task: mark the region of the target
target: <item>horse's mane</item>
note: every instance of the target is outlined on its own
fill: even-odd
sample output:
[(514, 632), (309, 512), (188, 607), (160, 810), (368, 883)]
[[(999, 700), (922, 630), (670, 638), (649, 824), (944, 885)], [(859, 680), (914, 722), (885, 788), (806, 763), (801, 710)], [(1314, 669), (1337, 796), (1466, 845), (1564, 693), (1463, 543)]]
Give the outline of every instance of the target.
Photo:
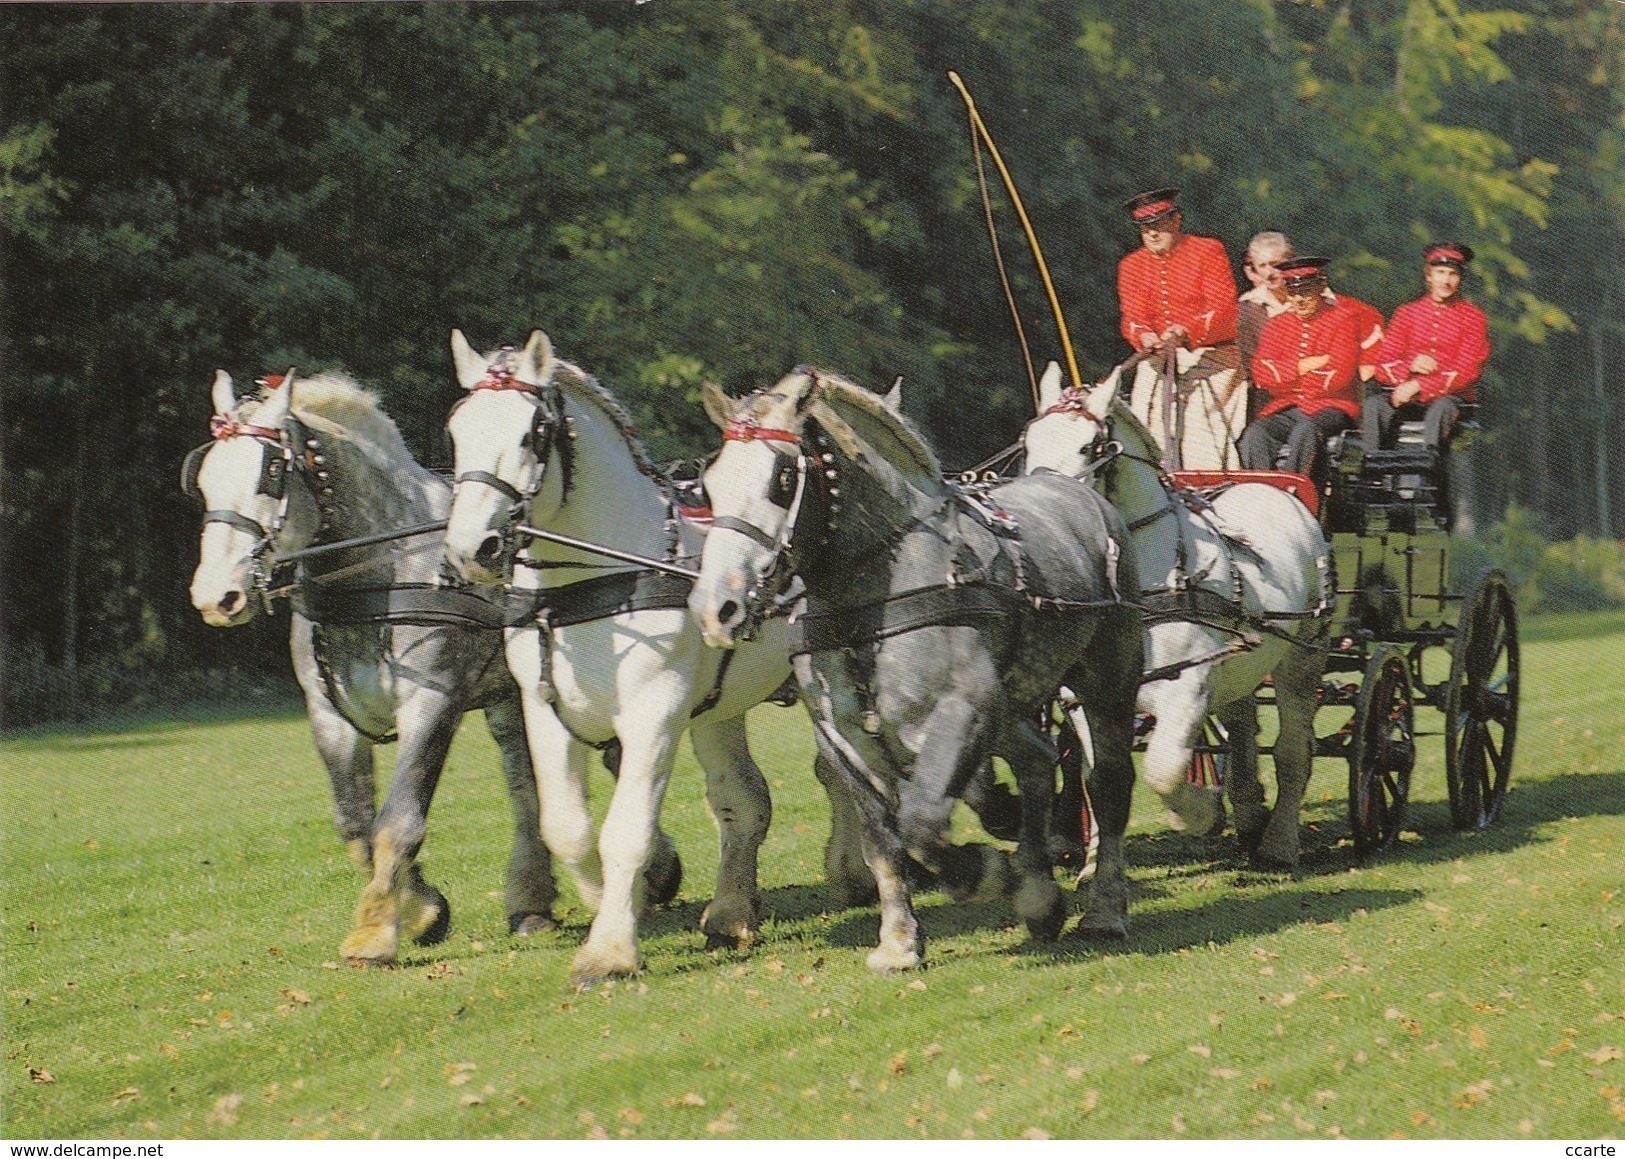
[[(395, 423), (382, 409), (377, 397), (347, 376), (336, 372), (326, 372), (307, 378), (297, 378), (293, 387), (292, 412), (302, 421), (323, 432), (338, 435), (356, 447), (368, 458), (387, 472), (408, 468), (423, 469), (407, 447)], [(241, 408), (244, 419), (250, 418), (264, 400), (254, 399)]]
[[(1133, 411), (1127, 401), (1120, 396), (1114, 394), (1107, 416), (1115, 425), (1114, 434), (1122, 427), (1127, 427), (1132, 436), (1139, 439), (1142, 444), (1142, 450), (1156, 451), (1160, 445), (1145, 425)], [(1160, 460), (1160, 450), (1156, 455)]]
[(826, 392), (822, 396), (865, 442), (874, 447), (878, 454), (900, 470), (921, 476), (933, 491), (941, 486), (942, 470), (936, 454), (910, 421), (887, 407), (882, 397), (840, 376), (817, 371), (817, 381)]
[(616, 397), (592, 375), (575, 365), (560, 359), (554, 373), (554, 381), (575, 396), (598, 407), (617, 429), (625, 442), (639, 470), (650, 477), (659, 478), (660, 472), (637, 433), (634, 421)]

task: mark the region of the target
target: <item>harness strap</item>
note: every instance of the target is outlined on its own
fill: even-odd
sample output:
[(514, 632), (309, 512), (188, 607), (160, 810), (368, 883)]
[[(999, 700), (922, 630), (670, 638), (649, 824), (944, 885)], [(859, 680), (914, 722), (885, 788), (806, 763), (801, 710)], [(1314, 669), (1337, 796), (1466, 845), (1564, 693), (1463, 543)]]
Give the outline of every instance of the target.
[(975, 583), (949, 586), (940, 585), (887, 596), (883, 600), (855, 606), (810, 610), (798, 618), (802, 638), (791, 645), (795, 654), (855, 648), (921, 628), (939, 626), (973, 626), (985, 621), (1003, 619), (1028, 601), (1010, 588), (995, 584)]
[(778, 541), (753, 524), (729, 515), (718, 515), (713, 517), (711, 524), (712, 529), (732, 530), (742, 534), (770, 550), (778, 548)]
[(497, 490), (517, 503), (525, 501), (526, 496), (515, 487), (493, 474), (482, 470), (475, 470), (460, 474), (454, 480), (453, 485), (455, 486), (464, 482), (479, 482)]
[(620, 572), (539, 590), (510, 592), (507, 625), (516, 626), (543, 618), (549, 627), (555, 629), (643, 610), (669, 610), (686, 608), (692, 580), (687, 577), (650, 570)]
[(269, 539), (268, 531), (258, 523), (237, 512), (227, 509), (213, 509), (205, 512), (202, 519), (202, 524), (215, 523), (222, 523), (263, 539)]
[(328, 624), (382, 623), (432, 627), (445, 626), (498, 630), (509, 624), (505, 604), (469, 589), (419, 583), (392, 585), (359, 585), (336, 588), (310, 584), (301, 590), (298, 609), (311, 620)]

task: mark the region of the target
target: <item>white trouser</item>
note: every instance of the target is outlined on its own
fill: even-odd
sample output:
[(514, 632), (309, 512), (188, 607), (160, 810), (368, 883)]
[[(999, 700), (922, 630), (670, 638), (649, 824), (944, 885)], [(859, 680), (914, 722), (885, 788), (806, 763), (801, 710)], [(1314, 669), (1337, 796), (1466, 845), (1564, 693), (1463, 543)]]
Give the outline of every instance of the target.
[(1230, 389), (1239, 371), (1198, 366), (1211, 347), (1177, 351), (1178, 395), (1182, 402), (1166, 427), (1165, 401), (1159, 378), (1162, 358), (1154, 354), (1138, 365), (1130, 400), (1131, 411), (1143, 422), (1161, 447), (1168, 428), (1180, 432), (1180, 467), (1195, 470), (1226, 470), (1240, 466), (1235, 444), (1246, 423), (1246, 390), (1244, 384), (1231, 392), (1222, 404), (1219, 398)]

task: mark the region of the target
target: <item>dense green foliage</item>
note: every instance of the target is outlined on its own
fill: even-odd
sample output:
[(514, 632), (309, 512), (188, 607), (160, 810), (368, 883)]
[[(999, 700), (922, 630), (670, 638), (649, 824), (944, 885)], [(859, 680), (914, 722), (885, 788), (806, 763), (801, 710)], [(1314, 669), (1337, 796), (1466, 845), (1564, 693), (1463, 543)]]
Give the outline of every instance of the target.
[[(661, 455), (700, 454), (713, 442), (695, 400), (706, 376), (742, 390), (810, 360), (881, 387), (902, 373), (909, 406), (956, 467), (1005, 445), (1031, 413), (1020, 358), (989, 257), (963, 110), (945, 72), (964, 75), (1021, 184), (1089, 374), (1120, 359), (1113, 266), (1132, 240), (1117, 201), (1153, 184), (1181, 184), (1191, 227), (1224, 238), (1235, 258), (1256, 229), (1285, 228), (1304, 250), (1331, 254), (1338, 284), (1388, 310), (1419, 293), (1416, 248), (1428, 237), (1457, 236), (1480, 251), (1471, 293), (1491, 314), (1497, 350), (1468, 491), (1482, 523), (1517, 496), (1558, 538), (1598, 531), (1625, 498), (1602, 461), (1622, 422), (1601, 384), (1622, 353), (1621, 7), (1606, 0), (1261, 0), (1073, 3), (662, 0), (653, 4), (0, 6), (6, 65), (0, 84), (0, 230), (6, 246), (0, 380), (5, 406), (4, 504), (7, 707), (15, 719), (127, 698), (165, 672), (236, 666), (247, 681), (277, 664), (278, 632), (208, 633), (185, 598), (197, 523), (174, 487), (175, 464), (204, 434), (211, 371), (345, 368), (379, 391), (421, 458), (443, 462), (441, 422), (456, 393), (443, 344), (452, 325), (488, 346), (544, 326), (563, 354), (596, 371), (626, 400)], [(1002, 199), (996, 209), (1037, 357), (1058, 354), (1043, 299)]]
[(1143, 785), (1125, 848), (1135, 889), (1129, 943), (1030, 945), (1005, 908), (921, 897), (929, 967), (913, 976), (875, 977), (862, 964), (878, 925), (874, 910), (833, 910), (819, 871), (827, 808), (810, 772), (811, 731), (802, 712), (764, 706), (752, 714), (753, 746), (774, 786), (775, 817), (763, 851), (765, 938), (750, 954), (706, 954), (696, 921), (715, 869), (715, 836), (700, 799), (703, 778), (684, 747), (663, 814), (689, 870), (680, 902), (646, 922), (647, 975), (578, 995), (565, 982), (588, 917), (566, 888), (563, 930), (521, 941), (506, 936), (500, 886), (508, 819), (494, 748), (475, 718), (466, 720), (442, 783), (423, 858), (457, 914), (449, 942), (408, 952), (400, 969), (357, 973), (336, 960), (360, 883), (331, 829), (327, 788), (301, 715), (116, 724), (96, 731), (41, 729), (0, 742), (0, 949), (4, 970), (0, 1135), (13, 1139), (472, 1138), (1075, 1138), (1618, 1138), (1625, 1115), (1625, 864), (1625, 721), (1617, 679), (1573, 679), (1625, 667), (1625, 613), (1527, 621), (1517, 766), (1501, 823), (1478, 834), (1449, 829), (1438, 716), (1425, 721), (1410, 824), (1396, 850), (1364, 869), (1351, 864), (1341, 761), (1319, 760), (1310, 787), (1304, 870), (1295, 878), (1248, 872), (1231, 838), (1203, 842), (1166, 831)]

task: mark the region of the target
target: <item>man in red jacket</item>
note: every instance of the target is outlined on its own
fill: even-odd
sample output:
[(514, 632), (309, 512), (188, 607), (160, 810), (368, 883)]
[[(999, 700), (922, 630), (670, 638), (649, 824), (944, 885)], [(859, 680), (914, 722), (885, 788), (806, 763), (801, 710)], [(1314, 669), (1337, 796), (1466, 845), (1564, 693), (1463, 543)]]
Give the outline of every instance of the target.
[[(1235, 282), (1223, 244), (1216, 239), (1184, 233), (1177, 188), (1164, 188), (1140, 194), (1124, 204), (1141, 233), (1142, 245), (1120, 260), (1117, 273), (1122, 335), (1136, 350), (1150, 355), (1139, 365), (1130, 405), (1159, 442), (1172, 430), (1175, 446), (1164, 451), (1174, 464), (1189, 468), (1225, 468), (1234, 463), (1233, 442), (1244, 420), (1241, 395), (1235, 391), (1240, 360), (1235, 347), (1237, 306)], [(1165, 351), (1176, 358), (1178, 408), (1167, 415), (1159, 375)]]
[(1469, 245), (1447, 241), (1425, 247), (1423, 268), (1428, 293), (1395, 311), (1378, 352), (1375, 380), (1367, 390), (1362, 433), (1368, 450), (1392, 446), (1395, 418), (1423, 418), (1425, 444), (1436, 452), (1446, 444), (1464, 404), (1477, 400), (1474, 388), (1491, 351), (1485, 314), (1459, 294), (1463, 275), (1474, 254)]
[(1241, 464), (1248, 469), (1274, 469), (1282, 446), (1288, 449), (1283, 469), (1316, 478), (1324, 440), (1332, 433), (1355, 426), (1360, 415), (1357, 382), (1362, 320), (1361, 312), (1327, 294), (1326, 258), (1293, 258), (1278, 266), (1289, 301), (1289, 310), (1269, 320), (1262, 333), (1253, 365), (1253, 382), (1269, 396), (1240, 440)]

